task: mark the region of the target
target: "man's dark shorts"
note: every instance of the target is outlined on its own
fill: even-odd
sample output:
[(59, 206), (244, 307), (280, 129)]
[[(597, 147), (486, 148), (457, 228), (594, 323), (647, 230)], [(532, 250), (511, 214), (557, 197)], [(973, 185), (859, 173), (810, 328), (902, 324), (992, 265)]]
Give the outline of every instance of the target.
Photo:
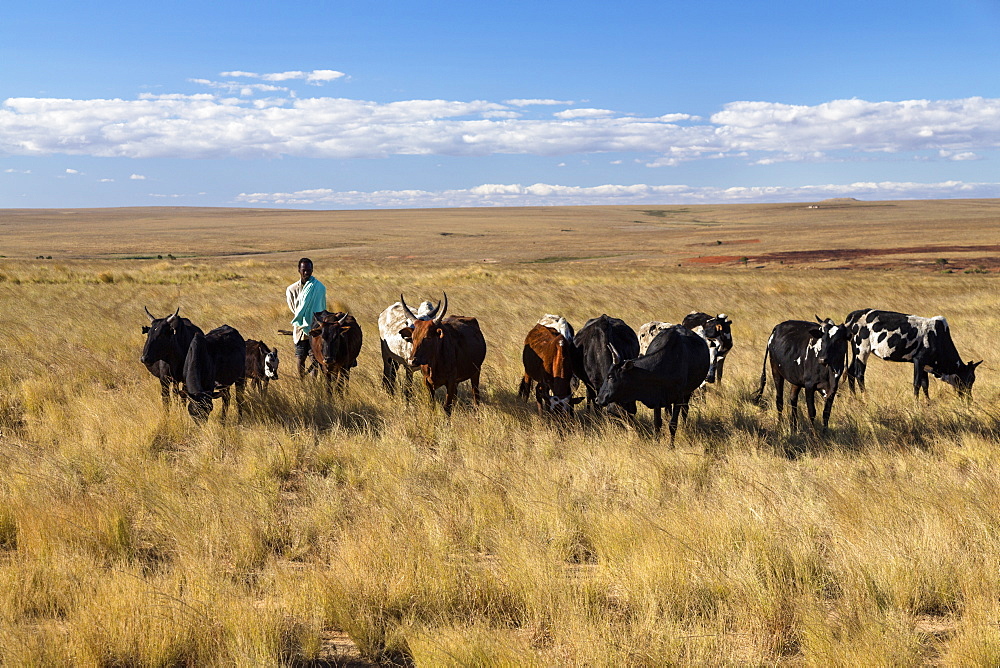
[(307, 336), (295, 344), (295, 355), (298, 360), (305, 360), (308, 356), (310, 352), (310, 338)]

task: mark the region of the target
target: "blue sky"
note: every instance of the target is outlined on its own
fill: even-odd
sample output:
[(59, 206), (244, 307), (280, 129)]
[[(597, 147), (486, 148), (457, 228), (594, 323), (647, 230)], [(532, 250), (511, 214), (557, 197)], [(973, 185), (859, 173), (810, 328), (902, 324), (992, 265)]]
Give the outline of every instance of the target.
[(866, 199), (945, 197), (1000, 197), (1000, 1), (934, 2), (600, 2), (296, 2), (60, 3), (38, 0), (5, 8), (0, 24), (0, 207), (60, 207), (160, 205), (324, 208), (801, 201), (850, 196)]

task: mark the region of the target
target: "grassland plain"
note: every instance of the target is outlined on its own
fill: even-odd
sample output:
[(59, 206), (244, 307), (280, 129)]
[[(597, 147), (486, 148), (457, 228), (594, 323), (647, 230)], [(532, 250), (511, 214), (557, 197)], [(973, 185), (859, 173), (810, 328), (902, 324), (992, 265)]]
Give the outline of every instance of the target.
[[(346, 261), (340, 251), (311, 251), (333, 306), (351, 309), (365, 330), (365, 344), (347, 397), (330, 401), (319, 382), (292, 379), (290, 344), (274, 332), (288, 323), (282, 296), (300, 252), (285, 248), (250, 258), (85, 259), (67, 242), (67, 260), (5, 259), (0, 272), (0, 662), (11, 665), (322, 665), (366, 661), (446, 665), (661, 665), (665, 664), (996, 665), (1000, 662), (1000, 360), (997, 274), (913, 270), (828, 272), (813, 268), (692, 267), (624, 261), (391, 261), (374, 256)], [(725, 382), (696, 403), (674, 449), (651, 437), (649, 411), (641, 411), (638, 427), (581, 413), (568, 425), (543, 419), (516, 397), (522, 338), (542, 312), (562, 313), (576, 325), (605, 311), (636, 326), (650, 319), (677, 321), (692, 308), (731, 315), (736, 339)], [(964, 359), (984, 359), (971, 405), (934, 380), (929, 403), (913, 402), (907, 366), (871, 361), (865, 398), (838, 397), (828, 437), (779, 424), (771, 403), (765, 411), (748, 400), (759, 379), (764, 343), (772, 325), (787, 318), (835, 317), (865, 305), (947, 317)], [(145, 306), (159, 315), (177, 308), (205, 329), (225, 323), (283, 349), (283, 374), (266, 403), (255, 399), (241, 422), (194, 424), (179, 405), (163, 412), (155, 379), (138, 363)], [(484, 375), (486, 404), (473, 411), (466, 394), (450, 420), (421, 399), (408, 404), (381, 391), (376, 317), (403, 290), (416, 299), (438, 295), (446, 288), (453, 313), (479, 316), (489, 347)], [(242, 237), (239, 218), (206, 221), (224, 247)], [(938, 232), (912, 234), (908, 245), (973, 243)], [(535, 257), (592, 257), (588, 244), (541, 251)], [(836, 236), (794, 243), (826, 249)], [(483, 254), (470, 235), (467, 257)]]

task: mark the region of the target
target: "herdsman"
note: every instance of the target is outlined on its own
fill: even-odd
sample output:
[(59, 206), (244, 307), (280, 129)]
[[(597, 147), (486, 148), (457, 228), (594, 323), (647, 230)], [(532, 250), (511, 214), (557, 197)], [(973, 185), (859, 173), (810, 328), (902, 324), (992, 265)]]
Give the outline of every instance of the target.
[(292, 334), (300, 379), (305, 375), (305, 362), (310, 350), (309, 332), (311, 327), (314, 313), (326, 310), (326, 287), (313, 276), (313, 262), (308, 258), (301, 258), (298, 264), (299, 280), (286, 288), (286, 300), (293, 315), (292, 324)]

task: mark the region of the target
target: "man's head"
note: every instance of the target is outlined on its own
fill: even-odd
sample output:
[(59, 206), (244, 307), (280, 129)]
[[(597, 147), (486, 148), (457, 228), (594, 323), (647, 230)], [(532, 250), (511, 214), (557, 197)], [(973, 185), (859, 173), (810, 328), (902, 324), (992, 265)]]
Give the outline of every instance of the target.
[(300, 281), (304, 284), (312, 276), (313, 270), (313, 262), (308, 258), (303, 258), (299, 260), (298, 266), (298, 270), (300, 277)]

